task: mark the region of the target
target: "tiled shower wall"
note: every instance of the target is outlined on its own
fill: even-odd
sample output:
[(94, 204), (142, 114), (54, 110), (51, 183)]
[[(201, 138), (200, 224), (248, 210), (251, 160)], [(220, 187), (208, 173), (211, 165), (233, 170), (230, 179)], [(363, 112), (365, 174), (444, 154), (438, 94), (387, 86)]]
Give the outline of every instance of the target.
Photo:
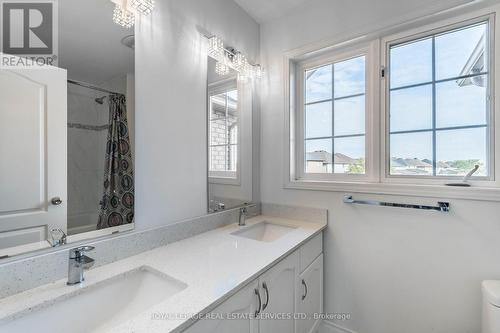
[(102, 105), (95, 102), (95, 98), (105, 95), (87, 88), (72, 85), (68, 85), (68, 229), (70, 234), (94, 230), (96, 228), (99, 209), (99, 204), (102, 194), (102, 184), (104, 173), (104, 165), (108, 118), (108, 104), (106, 100)]

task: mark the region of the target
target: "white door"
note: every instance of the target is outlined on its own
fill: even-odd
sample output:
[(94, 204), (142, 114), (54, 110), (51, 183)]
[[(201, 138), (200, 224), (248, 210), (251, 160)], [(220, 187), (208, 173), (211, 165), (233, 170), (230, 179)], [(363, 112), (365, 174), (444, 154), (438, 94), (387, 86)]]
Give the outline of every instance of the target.
[(183, 332), (187, 333), (258, 333), (258, 321), (253, 318), (259, 306), (258, 295), (257, 297), (258, 287), (258, 282), (256, 281), (247, 286), (222, 304), (211, 313), (211, 318), (206, 320), (201, 320)]
[[(67, 76), (65, 70), (57, 68), (0, 70), (0, 250), (9, 247), (27, 244), (46, 239), (48, 229), (54, 227), (62, 228), (66, 233), (67, 165), (66, 157), (67, 153)], [(61, 198), (62, 204), (52, 204), (52, 198)]]
[(263, 275), (259, 280), (260, 284), (263, 305), (259, 323), (260, 333), (293, 333), (295, 324), (294, 318), (295, 308), (295, 301), (297, 297), (297, 278), (299, 274), (299, 257), (297, 252), (285, 259)]
[(297, 302), (298, 300), (297, 312), (309, 315), (307, 319), (299, 320), (297, 322), (297, 329), (296, 333), (310, 333), (315, 331), (320, 321), (314, 319), (314, 314), (321, 314), (323, 310), (323, 255), (320, 255), (299, 277), (298, 285), (301, 291), (298, 295)]

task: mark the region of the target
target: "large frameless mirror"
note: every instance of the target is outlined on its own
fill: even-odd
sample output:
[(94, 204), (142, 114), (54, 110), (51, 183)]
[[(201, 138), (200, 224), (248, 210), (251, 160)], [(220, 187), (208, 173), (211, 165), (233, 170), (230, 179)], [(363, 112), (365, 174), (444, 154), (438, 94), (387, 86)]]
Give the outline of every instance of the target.
[(125, 28), (113, 22), (114, 3), (108, 0), (57, 1), (58, 59), (57, 68), (20, 69), (0, 68), (0, 259), (23, 253), (58, 246), (66, 243), (133, 229), (134, 221), (134, 28)]
[(226, 66), (223, 71), (219, 68), (215, 59), (208, 57), (207, 115), (208, 133), (208, 212), (212, 213), (245, 205), (252, 202), (253, 197), (252, 176), (252, 85), (250, 81), (238, 80), (238, 75), (236, 71)]

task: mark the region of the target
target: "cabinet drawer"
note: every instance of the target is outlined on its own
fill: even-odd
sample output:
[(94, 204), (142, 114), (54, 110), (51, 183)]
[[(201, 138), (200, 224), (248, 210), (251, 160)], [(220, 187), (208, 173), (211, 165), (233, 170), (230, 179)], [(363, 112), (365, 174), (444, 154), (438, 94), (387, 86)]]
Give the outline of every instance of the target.
[(300, 248), (300, 272), (302, 273), (308, 266), (312, 264), (315, 259), (323, 252), (323, 241), (322, 232), (321, 232), (308, 242)]

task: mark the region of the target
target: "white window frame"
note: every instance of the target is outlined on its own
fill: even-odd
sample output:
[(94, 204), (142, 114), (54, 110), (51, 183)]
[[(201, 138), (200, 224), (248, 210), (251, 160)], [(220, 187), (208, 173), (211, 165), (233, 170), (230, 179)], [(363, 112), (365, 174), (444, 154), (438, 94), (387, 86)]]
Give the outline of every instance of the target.
[[(297, 85), (296, 104), (297, 105), (295, 117), (297, 124), (295, 129), (297, 141), (296, 152), (296, 179), (316, 181), (351, 181), (355, 182), (370, 181), (376, 180), (376, 177), (373, 152), (375, 150), (370, 139), (374, 134), (374, 123), (373, 118), (375, 102), (374, 97), (374, 74), (373, 69), (375, 64), (374, 60), (377, 46), (373, 43), (363, 43), (363, 44), (339, 50), (332, 51), (298, 62), (296, 68)], [(305, 100), (305, 75), (306, 71), (313, 69), (359, 57), (365, 56), (365, 162), (365, 174), (318, 173), (305, 173), (305, 115), (306, 111)], [(332, 103), (334, 103), (334, 98), (332, 95)]]
[(389, 106), (390, 94), (390, 70), (389, 66), (390, 50), (391, 46), (420, 39), (441, 33), (444, 33), (483, 22), (488, 22), (488, 51), (489, 55), (488, 64), (488, 77), (489, 79), (487, 93), (488, 99), (488, 129), (489, 139), (487, 143), (488, 151), (488, 160), (489, 176), (485, 177), (474, 177), (469, 181), (473, 186), (488, 187), (496, 187), (500, 185), (494, 176), (497, 174), (495, 159), (496, 159), (495, 148), (495, 103), (494, 103), (495, 87), (495, 14), (489, 14), (466, 19), (453, 19), (417, 29), (407, 31), (389, 36), (382, 39), (382, 51), (381, 62), (382, 66), (385, 70), (385, 76), (381, 81), (381, 110), (383, 114), (381, 131), (383, 139), (381, 154), (384, 158), (382, 168), (381, 182), (386, 183), (437, 185), (444, 185), (451, 182), (460, 182), (463, 176), (417, 176), (395, 175), (390, 175), (390, 110)]
[[(239, 185), (241, 184), (241, 170), (240, 172), (241, 159), (241, 97), (239, 84), (236, 78), (232, 78), (212, 83), (208, 85), (208, 104), (207, 113), (208, 129), (207, 127), (208, 135), (207, 145), (209, 157), (208, 164), (208, 171), (209, 183), (214, 184)], [(211, 118), (210, 120), (211, 112), (211, 102), (210, 100), (212, 96), (224, 93), (231, 90), (238, 90), (238, 100), (237, 107), (238, 113), (237, 122), (238, 130), (237, 154), (236, 171), (211, 171), (210, 168), (211, 161), (210, 160), (210, 153), (211, 143), (210, 132)]]
[[(335, 192), (415, 196), (419, 197), (468, 199), (500, 202), (500, 135), (494, 133), (500, 133), (500, 104), (495, 102), (495, 97), (500, 95), (500, 78), (500, 59), (495, 59), (495, 55), (500, 53), (500, 38), (499, 27), (495, 22), (500, 10), (500, 4), (462, 14), (452, 10), (439, 15), (434, 15), (396, 26), (388, 27), (375, 32), (347, 40), (332, 39), (288, 51), (284, 56), (284, 106), (285, 110), (284, 125), (285, 129), (284, 134), (283, 187), (287, 189), (330, 191)], [(388, 167), (386, 129), (388, 112), (386, 113), (386, 80), (381, 78), (380, 71), (387, 62), (386, 53), (388, 42), (421, 34), (427, 34), (441, 30), (451, 30), (455, 27), (468, 25), (475, 21), (484, 21), (487, 17), (490, 21), (490, 57), (491, 117), (490, 127), (493, 131), (492, 136), (490, 157), (495, 166), (491, 169), (492, 180), (471, 180), (472, 187), (448, 187), (444, 183), (457, 182), (457, 178), (423, 179), (414, 178), (388, 177)], [(297, 164), (297, 158), (304, 158), (298, 152), (297, 146), (304, 143), (297, 134), (300, 119), (297, 115), (301, 104), (299, 101), (298, 86), (303, 81), (298, 79), (300, 64), (329, 53), (340, 53), (360, 47), (363, 43), (372, 47), (375, 51), (373, 58), (373, 110), (370, 115), (372, 123), (366, 130), (366, 136), (369, 137), (369, 130), (373, 129), (370, 140), (366, 140), (372, 150), (367, 152), (366, 159), (371, 159), (373, 166), (372, 176), (362, 179), (349, 177), (330, 179), (301, 178), (300, 169)]]

